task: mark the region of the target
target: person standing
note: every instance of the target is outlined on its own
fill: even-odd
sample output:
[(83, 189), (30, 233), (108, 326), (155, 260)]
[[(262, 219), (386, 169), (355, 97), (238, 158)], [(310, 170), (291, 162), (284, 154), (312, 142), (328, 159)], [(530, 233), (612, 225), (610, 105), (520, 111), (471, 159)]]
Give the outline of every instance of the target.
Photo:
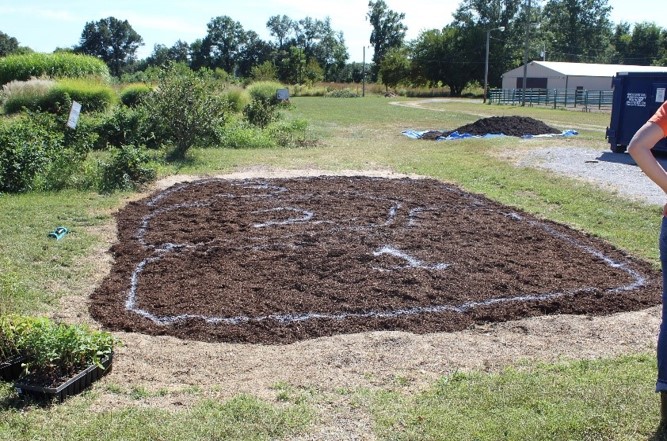
[[(667, 100), (646, 123), (638, 129), (628, 145), (628, 152), (643, 172), (667, 194), (667, 173), (653, 155), (651, 149), (661, 140), (667, 136)], [(663, 430), (667, 429), (667, 202), (663, 207), (662, 214), (663, 214), (659, 240), (660, 259), (662, 268), (662, 318), (658, 336), (657, 351), (657, 362), (658, 372), (655, 392), (660, 393), (660, 411), (661, 415), (660, 428)]]

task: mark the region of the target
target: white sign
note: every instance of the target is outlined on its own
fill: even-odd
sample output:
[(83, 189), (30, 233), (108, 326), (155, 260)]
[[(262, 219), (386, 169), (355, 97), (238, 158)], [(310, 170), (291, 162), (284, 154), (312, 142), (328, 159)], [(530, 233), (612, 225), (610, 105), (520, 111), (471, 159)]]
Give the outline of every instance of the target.
[(626, 106), (631, 107), (646, 107), (647, 95), (644, 93), (627, 93), (626, 98)]
[(664, 88), (657, 88), (656, 91), (656, 97), (655, 99), (657, 103), (663, 103), (665, 100), (665, 93), (666, 89)]
[(66, 126), (72, 129), (75, 129), (78, 122), (79, 116), (81, 109), (81, 104), (73, 100), (67, 123)]

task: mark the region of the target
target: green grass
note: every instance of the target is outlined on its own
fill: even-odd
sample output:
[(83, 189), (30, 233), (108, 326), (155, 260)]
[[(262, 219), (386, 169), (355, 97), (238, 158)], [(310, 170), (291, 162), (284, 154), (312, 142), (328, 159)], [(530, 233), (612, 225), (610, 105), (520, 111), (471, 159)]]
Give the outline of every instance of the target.
[(271, 440), (283, 438), (302, 431), (312, 420), (312, 410), (300, 405), (274, 405), (247, 395), (239, 395), (225, 402), (203, 399), (194, 407), (181, 411), (171, 411), (138, 407), (130, 407), (119, 410), (90, 412), (88, 408), (94, 395), (87, 392), (82, 396), (68, 400), (67, 404), (44, 408), (3, 409), (0, 413), (0, 441), (28, 440), (51, 440), (86, 441), (94, 439), (113, 440), (167, 440), (171, 441), (214, 440)]
[[(110, 210), (119, 204), (120, 196), (106, 197), (93, 193), (63, 192), (59, 193), (31, 193), (14, 195), (6, 194), (0, 195), (0, 223), (2, 230), (0, 237), (0, 309), (1, 313), (41, 314), (49, 312), (58, 305), (57, 300), (63, 295), (71, 293), (81, 293), (95, 270), (94, 263), (85, 259), (95, 246), (101, 246), (99, 238), (93, 232), (94, 228), (112, 220)], [(47, 236), (56, 226), (66, 226), (70, 231), (65, 240), (57, 241)]]
[(629, 356), (612, 360), (584, 361), (547, 365), (513, 367), (496, 374), (458, 373), (443, 378), (425, 392), (410, 396), (391, 391), (369, 392), (364, 396), (370, 404), (381, 439), (402, 440), (467, 440), (474, 441), (527, 440), (525, 441), (646, 439), (657, 426), (657, 396), (649, 394), (654, 378), (654, 359), (650, 356)]
[[(390, 105), (389, 101), (408, 103), (416, 100), (369, 97), (362, 99), (294, 98), (289, 118), (307, 118), (311, 132), (319, 141), (315, 147), (286, 149), (192, 149), (182, 162), (162, 165), (159, 174), (216, 174), (255, 168), (342, 170), (384, 170), (434, 177), (545, 218), (555, 220), (603, 238), (634, 255), (658, 264), (657, 243), (660, 207), (634, 203), (580, 181), (529, 168), (519, 168), (502, 158), (507, 151), (563, 146), (609, 149), (603, 137), (609, 114), (534, 108), (502, 107), (455, 101), (424, 104), (427, 109)], [(367, 412), (374, 421), (377, 439), (638, 440), (646, 440), (652, 435), (658, 419), (657, 397), (652, 391), (656, 367), (653, 353), (603, 360), (532, 366), (521, 363), (500, 373), (471, 372), (445, 377), (422, 394), (406, 393), (406, 380), (398, 376), (392, 389), (359, 390), (345, 387), (343, 401)], [(267, 402), (243, 394), (226, 403), (210, 399), (210, 391), (193, 391), (197, 405), (177, 412), (129, 404), (113, 411), (90, 411), (96, 389), (52, 408), (15, 408), (10, 385), (0, 386), (0, 439), (87, 439), (100, 436), (110, 439), (242, 439), (256, 433), (257, 439), (288, 439), (296, 433), (307, 434), (317, 422), (316, 406), (331, 407), (328, 394), (315, 389), (306, 391), (283, 382), (274, 385), (275, 401)], [(73, 293), (85, 297), (90, 291), (97, 252), (110, 246), (97, 231), (113, 223), (112, 212), (124, 204), (127, 195), (101, 196), (90, 192), (0, 195), (0, 291), (0, 312), (55, 313), (60, 296)], [(528, 115), (564, 129), (577, 129), (581, 133), (577, 138), (519, 140), (514, 138), (441, 142), (411, 140), (400, 133), (405, 129), (452, 129), (482, 117), (503, 114)], [(131, 400), (170, 398), (168, 394), (142, 387), (128, 388), (111, 385), (115, 392)], [(47, 238), (47, 233), (60, 224), (73, 230), (62, 242)]]

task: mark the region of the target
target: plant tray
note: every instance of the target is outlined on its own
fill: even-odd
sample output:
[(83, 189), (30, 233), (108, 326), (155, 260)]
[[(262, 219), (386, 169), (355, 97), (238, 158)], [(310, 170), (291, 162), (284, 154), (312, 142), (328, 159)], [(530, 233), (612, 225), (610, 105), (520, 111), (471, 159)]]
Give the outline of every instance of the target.
[(0, 363), (0, 380), (5, 381), (14, 381), (18, 379), (22, 371), (22, 367), (21, 365), (26, 359), (26, 357), (22, 355), (18, 355), (4, 362)]
[(29, 397), (39, 400), (56, 399), (62, 402), (68, 397), (78, 394), (88, 387), (94, 382), (111, 371), (113, 353), (101, 360), (102, 368), (96, 365), (90, 366), (72, 378), (56, 387), (46, 387), (33, 385), (22, 381), (15, 382), (14, 386), (19, 396), (24, 397)]

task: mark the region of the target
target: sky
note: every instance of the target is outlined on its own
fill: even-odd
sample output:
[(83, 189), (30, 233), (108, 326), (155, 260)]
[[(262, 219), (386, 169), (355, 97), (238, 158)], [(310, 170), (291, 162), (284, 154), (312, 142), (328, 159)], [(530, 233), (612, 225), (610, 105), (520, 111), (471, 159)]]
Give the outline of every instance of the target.
[[(206, 36), (207, 24), (216, 16), (228, 16), (240, 23), (246, 31), (255, 31), (263, 40), (274, 41), (265, 26), (269, 18), (276, 15), (286, 15), (294, 21), (308, 17), (321, 20), (330, 17), (333, 31), (342, 31), (351, 62), (360, 62), (372, 60), (372, 49), (369, 42), (372, 27), (366, 19), (368, 11), (368, 0), (190, 0), (112, 0), (0, 0), (0, 31), (18, 40), (20, 45), (29, 47), (38, 52), (51, 52), (58, 47), (65, 48), (77, 45), (85, 24), (109, 17), (127, 21), (146, 43), (137, 52), (138, 58), (144, 58), (153, 52), (154, 45), (161, 44), (171, 47), (178, 39), (189, 43)], [(405, 37), (409, 40), (417, 38), (422, 30), (439, 29), (452, 22), (452, 15), (461, 2), (460, 0), (384, 0), (390, 10), (406, 14), (403, 23), (409, 28)], [(663, 0), (608, 0), (608, 5), (612, 7), (611, 21), (617, 23), (624, 21), (629, 23), (652, 22), (667, 30), (667, 14), (655, 13), (664, 9)]]

